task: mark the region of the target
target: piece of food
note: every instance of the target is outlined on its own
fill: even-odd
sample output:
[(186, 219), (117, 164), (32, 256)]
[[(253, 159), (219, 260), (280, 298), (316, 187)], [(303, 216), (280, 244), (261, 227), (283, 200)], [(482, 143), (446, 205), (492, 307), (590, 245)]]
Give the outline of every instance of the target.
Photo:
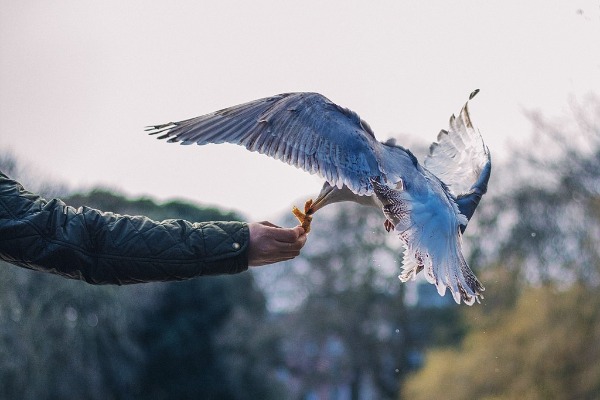
[(305, 202), (304, 208), (304, 212), (303, 212), (295, 206), (293, 206), (292, 211), (294, 215), (298, 220), (306, 233), (309, 233), (310, 229), (310, 225), (312, 220), (312, 212), (311, 207), (314, 200), (310, 199)]

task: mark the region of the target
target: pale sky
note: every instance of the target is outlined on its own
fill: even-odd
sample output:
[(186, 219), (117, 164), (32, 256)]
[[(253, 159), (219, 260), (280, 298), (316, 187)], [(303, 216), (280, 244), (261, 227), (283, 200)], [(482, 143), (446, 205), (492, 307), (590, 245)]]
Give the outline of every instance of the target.
[(63, 1), (0, 1), (0, 150), (11, 150), (22, 161), (40, 171), (41, 175), (77, 188), (99, 185), (112, 187), (133, 196), (148, 195), (163, 200), (177, 197), (239, 211), (252, 220), (272, 219), (319, 191), (323, 180), (287, 165), (233, 145), (181, 146), (160, 141), (143, 133), (145, 125), (181, 120), (258, 98), (289, 91), (315, 91), (357, 112), (370, 124), (379, 139), (409, 134), (412, 142), (429, 144), (475, 88), (481, 89), (470, 110), (498, 165), (510, 158), (510, 142), (520, 144), (530, 135), (530, 125), (522, 111), (536, 108), (551, 117), (567, 114), (570, 102), (591, 93), (600, 94), (600, 4), (599, 0), (563, 1), (294, 1), (270, 0), (248, 1)]

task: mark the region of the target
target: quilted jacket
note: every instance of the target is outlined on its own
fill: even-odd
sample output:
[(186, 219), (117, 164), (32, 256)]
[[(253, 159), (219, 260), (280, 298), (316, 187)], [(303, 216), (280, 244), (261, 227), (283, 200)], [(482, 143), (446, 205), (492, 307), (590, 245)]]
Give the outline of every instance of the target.
[(9, 178), (0, 171), (0, 259), (26, 268), (53, 273), (94, 284), (125, 284), (156, 281), (181, 280), (201, 275), (228, 274), (241, 272), (247, 269), (247, 250), (249, 235), (247, 224), (240, 222), (218, 222), (192, 223), (182, 220), (153, 221), (145, 217), (120, 215), (84, 207), (77, 209), (66, 205), (58, 199), (48, 201), (23, 189), (19, 183)]

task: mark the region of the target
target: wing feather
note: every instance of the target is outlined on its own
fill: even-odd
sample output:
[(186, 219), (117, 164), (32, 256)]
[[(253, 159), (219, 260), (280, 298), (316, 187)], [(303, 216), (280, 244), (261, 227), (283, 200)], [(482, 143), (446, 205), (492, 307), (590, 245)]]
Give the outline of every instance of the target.
[(461, 111), (458, 117), (452, 116), (449, 122), (449, 130), (443, 130), (438, 134), (437, 141), (431, 145), (429, 154), (424, 162), (425, 167), (447, 185), (453, 195), (457, 197), (469, 193), (475, 184), (481, 181), (483, 173), (489, 175), (490, 169), (485, 166), (491, 163), (489, 149), (484, 143), (481, 135), (471, 122), (467, 102)]
[(323, 177), (333, 186), (347, 185), (353, 192), (363, 195), (373, 193), (370, 178), (381, 174), (375, 150), (380, 144), (375, 138), (367, 123), (361, 120), (356, 113), (336, 105), (320, 94), (314, 93), (287, 93), (253, 101), (183, 121), (151, 126), (146, 129), (151, 134), (159, 134), (158, 138), (183, 144), (231, 143), (244, 146), (249, 150), (261, 153)]

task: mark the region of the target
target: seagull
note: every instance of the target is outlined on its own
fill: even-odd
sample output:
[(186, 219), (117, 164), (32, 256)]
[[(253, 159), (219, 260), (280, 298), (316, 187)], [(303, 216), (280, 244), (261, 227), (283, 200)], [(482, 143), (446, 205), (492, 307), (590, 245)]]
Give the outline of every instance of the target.
[(149, 134), (185, 145), (232, 143), (263, 154), (322, 177), (326, 181), (315, 201), (308, 200), (305, 209), (307, 216), (332, 203), (348, 201), (379, 208), (385, 216), (384, 229), (397, 233), (404, 247), (402, 271), (398, 278), (404, 282), (416, 278), (418, 272), (423, 271), (428, 282), (435, 285), (441, 297), (449, 289), (456, 303), (473, 304), (479, 302), (485, 289), (469, 267), (462, 252), (462, 234), (486, 190), (491, 171), (490, 153), (478, 130), (472, 124), (467, 103), (477, 94), (477, 90), (472, 93), (457, 117), (451, 116), (448, 130), (441, 130), (421, 165), (411, 151), (390, 140), (383, 142), (378, 141), (369, 125), (354, 112), (336, 104), (320, 94), (303, 92), (286, 93), (256, 100), (190, 119), (146, 127)]

